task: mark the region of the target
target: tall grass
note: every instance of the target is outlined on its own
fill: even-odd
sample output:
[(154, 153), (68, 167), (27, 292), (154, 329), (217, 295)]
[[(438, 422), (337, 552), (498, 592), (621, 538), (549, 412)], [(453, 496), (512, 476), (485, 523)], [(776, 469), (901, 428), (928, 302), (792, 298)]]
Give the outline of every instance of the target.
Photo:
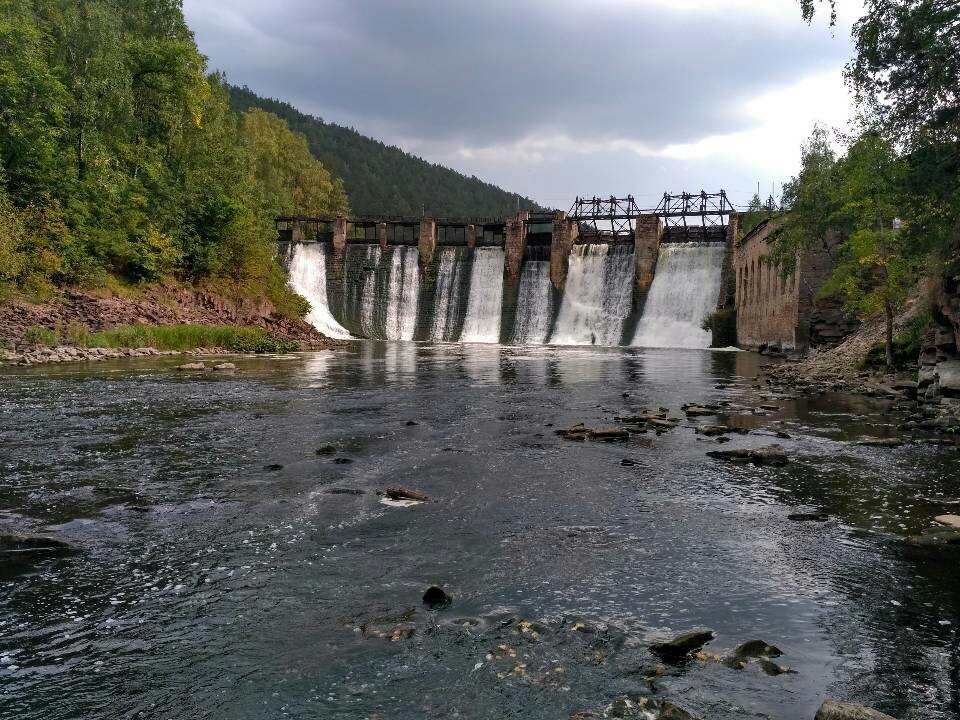
[(268, 352), (290, 352), (300, 349), (296, 342), (275, 338), (261, 328), (248, 327), (192, 325), (157, 326), (149, 325), (129, 325), (89, 334), (86, 343), (88, 347), (121, 348), (136, 348), (151, 347), (161, 350), (173, 350), (182, 351), (203, 348), (222, 348), (237, 352), (263, 353)]

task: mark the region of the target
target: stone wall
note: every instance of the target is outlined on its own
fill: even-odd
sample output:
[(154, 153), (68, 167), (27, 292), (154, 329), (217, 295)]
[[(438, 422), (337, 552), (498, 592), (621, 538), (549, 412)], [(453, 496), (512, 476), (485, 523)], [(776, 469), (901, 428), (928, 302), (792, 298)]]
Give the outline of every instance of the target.
[(637, 218), (635, 225), (635, 277), (634, 300), (634, 313), (638, 318), (642, 315), (647, 296), (654, 279), (659, 253), (659, 248), (663, 230), (662, 224), (658, 216), (649, 215)]
[(829, 233), (824, 247), (804, 251), (798, 256), (796, 272), (784, 280), (779, 269), (768, 262), (770, 252), (769, 235), (775, 228), (776, 219), (765, 221), (735, 245), (733, 261), (735, 271), (738, 332), (738, 345), (748, 349), (755, 349), (765, 344), (778, 343), (785, 349), (805, 350), (811, 347), (832, 346), (840, 343), (861, 325), (858, 321), (846, 314), (839, 299), (831, 297), (821, 298), (818, 293), (833, 268), (833, 251), (842, 240), (838, 233)]
[(559, 211), (555, 217), (551, 245), (550, 268), (550, 277), (553, 288), (558, 291), (564, 289), (568, 270), (570, 253), (579, 235), (579, 223), (567, 219), (565, 213)]
[(942, 413), (947, 417), (960, 415), (960, 258), (955, 257), (948, 264), (933, 303), (932, 326), (924, 340), (920, 361), (918, 398), (929, 405), (939, 406)]
[(778, 343), (785, 349), (804, 349), (807, 343), (800, 330), (799, 272), (784, 279), (778, 269), (768, 262), (770, 251), (768, 238), (773, 226), (772, 221), (767, 221), (753, 231), (739, 243), (734, 243), (733, 262), (737, 316), (737, 341), (739, 346), (746, 349), (756, 349), (763, 345)]

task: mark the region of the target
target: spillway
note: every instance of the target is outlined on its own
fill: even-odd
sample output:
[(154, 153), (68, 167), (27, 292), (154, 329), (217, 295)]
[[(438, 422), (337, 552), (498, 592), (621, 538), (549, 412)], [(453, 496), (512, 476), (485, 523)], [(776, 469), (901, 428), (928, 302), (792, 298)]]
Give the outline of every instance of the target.
[(499, 343), (503, 288), (503, 278), (505, 255), (503, 249), (492, 247), (475, 249), (471, 274), (469, 297), (463, 329), (459, 341), (470, 343)]
[(726, 249), (723, 244), (697, 243), (663, 243), (660, 248), (656, 271), (643, 314), (631, 344), (635, 346), (669, 348), (708, 348), (711, 343), (711, 334), (701, 326), (708, 315), (716, 309), (720, 290), (723, 261)]
[(348, 339), (352, 336), (332, 315), (329, 308), (327, 293), (326, 252), (324, 246), (317, 244), (298, 244), (294, 248), (289, 270), (291, 288), (310, 302), (312, 311), (304, 319), (326, 336), (341, 339)]
[(574, 247), (570, 255), (567, 282), (555, 327), (549, 343), (560, 345), (598, 345), (611, 346), (621, 344), (624, 324), (631, 312), (634, 275), (634, 255), (631, 247), (626, 245), (586, 244)]

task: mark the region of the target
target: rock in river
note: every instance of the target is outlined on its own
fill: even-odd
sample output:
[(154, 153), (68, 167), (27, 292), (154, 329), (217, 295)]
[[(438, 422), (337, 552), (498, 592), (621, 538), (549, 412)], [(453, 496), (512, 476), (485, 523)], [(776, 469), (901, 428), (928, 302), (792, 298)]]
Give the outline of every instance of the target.
[(752, 640), (740, 644), (734, 649), (733, 654), (742, 658), (778, 657), (783, 654), (780, 649), (761, 640)]
[(709, 630), (699, 630), (680, 635), (668, 641), (652, 644), (649, 650), (666, 660), (679, 660), (692, 653), (696, 652), (715, 638), (715, 634)]
[(880, 712), (864, 706), (828, 700), (822, 704), (815, 716), (815, 720), (896, 720), (890, 716)]
[(947, 514), (949, 515), (941, 515), (934, 518), (934, 521), (939, 524), (958, 529), (960, 529), (960, 515)]
[(630, 433), (625, 429), (613, 427), (600, 427), (602, 428), (591, 429), (588, 434), (591, 439), (595, 439), (609, 441), (627, 439)]
[(722, 451), (711, 451), (707, 453), (710, 457), (733, 462), (750, 463), (760, 465), (782, 466), (787, 464), (788, 456), (779, 444), (765, 447), (752, 449), (738, 449)]
[(408, 500), (418, 502), (430, 502), (429, 496), (403, 487), (394, 487), (392, 488), (387, 488), (385, 492), (386, 497), (392, 500)]
[(432, 586), (424, 593), (423, 602), (429, 609), (434, 610), (444, 609), (450, 606), (452, 602), (452, 598), (441, 588), (436, 586)]

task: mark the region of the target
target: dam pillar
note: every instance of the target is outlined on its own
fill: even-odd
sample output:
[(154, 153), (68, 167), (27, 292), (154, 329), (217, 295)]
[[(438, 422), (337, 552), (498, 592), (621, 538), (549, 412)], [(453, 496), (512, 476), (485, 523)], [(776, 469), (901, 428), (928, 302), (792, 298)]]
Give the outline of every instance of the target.
[(418, 245), (419, 249), (421, 265), (423, 267), (427, 267), (432, 263), (433, 257), (437, 242), (437, 227), (436, 222), (433, 218), (423, 217), (420, 223), (419, 241)]
[(293, 220), (290, 225), (290, 243), (302, 243), (305, 239), (303, 224), (300, 220)]
[(526, 242), (526, 213), (522, 212), (514, 219), (507, 222), (505, 226), (505, 260), (504, 269), (506, 282), (515, 284), (519, 282)]
[(654, 279), (659, 253), (659, 247), (662, 235), (662, 225), (659, 217), (655, 215), (643, 215), (638, 217), (635, 223), (634, 239), (635, 243), (635, 278), (634, 301), (634, 315), (638, 318), (642, 315), (645, 303)]
[(500, 341), (504, 343), (510, 342), (513, 335), (516, 317), (518, 294), (524, 259), (527, 239), (527, 222), (529, 214), (526, 210), (518, 213), (516, 217), (506, 222), (504, 228), (504, 270), (501, 309)]
[(384, 222), (380, 222), (377, 227), (378, 241), (382, 251), (385, 251), (387, 247), (387, 224)]
[(346, 250), (347, 226), (347, 218), (339, 217), (333, 221), (332, 228), (332, 246), (335, 271), (342, 269)]
[(569, 261), (569, 256), (576, 241), (579, 236), (579, 225), (576, 221), (568, 220), (565, 212), (556, 212), (554, 219), (551, 243), (550, 266), (550, 277), (553, 288), (558, 291), (564, 288), (568, 271)]
[(466, 238), (467, 246), (470, 251), (474, 250), (476, 246), (476, 225), (470, 224), (466, 226), (465, 234)]

